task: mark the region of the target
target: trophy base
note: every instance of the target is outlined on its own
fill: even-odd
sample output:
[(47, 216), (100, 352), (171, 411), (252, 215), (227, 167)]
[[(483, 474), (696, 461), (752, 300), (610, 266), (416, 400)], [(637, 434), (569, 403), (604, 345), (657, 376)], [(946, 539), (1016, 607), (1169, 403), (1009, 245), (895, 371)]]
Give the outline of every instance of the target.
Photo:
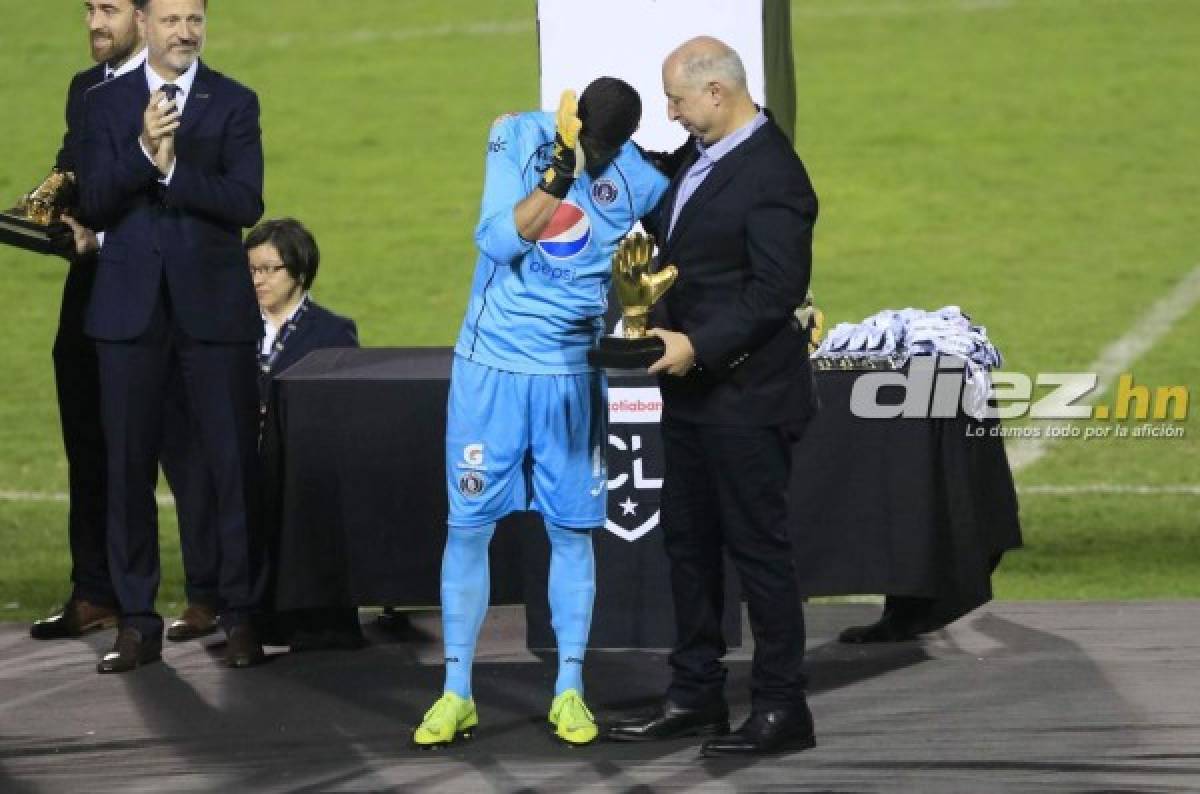
[(665, 346), (662, 340), (654, 336), (634, 339), (611, 336), (601, 337), (598, 346), (588, 351), (587, 358), (590, 365), (610, 369), (646, 369), (665, 354)]
[(22, 217), (6, 213), (0, 213), (0, 244), (10, 245), (26, 250), (42, 254), (53, 254), (54, 251), (49, 238), (47, 227)]

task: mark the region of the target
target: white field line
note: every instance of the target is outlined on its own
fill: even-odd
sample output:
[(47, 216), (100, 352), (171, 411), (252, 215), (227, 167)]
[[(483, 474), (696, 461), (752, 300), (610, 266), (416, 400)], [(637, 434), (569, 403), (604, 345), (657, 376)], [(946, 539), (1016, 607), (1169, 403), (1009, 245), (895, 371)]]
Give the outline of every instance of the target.
[[(301, 45), (324, 47), (335, 46), (355, 46), (382, 43), (399, 43), (417, 40), (461, 36), (481, 37), (511, 35), (536, 32), (535, 19), (524, 21), (501, 21), (435, 25), (426, 27), (365, 29), (336, 32), (279, 32), (266, 35), (256, 41), (255, 45), (276, 48), (285, 48)], [(206, 45), (206, 49), (229, 49), (246, 46), (250, 43), (235, 35), (217, 39)]]
[[(0, 490), (0, 502), (37, 503), (68, 503), (70, 499), (69, 494), (65, 492), (52, 492), (17, 490)], [(156, 494), (156, 500), (159, 506), (174, 506), (173, 495), (169, 494)]]
[(1094, 484), (1068, 485), (1025, 485), (1017, 487), (1018, 493), (1025, 495), (1052, 495), (1057, 496), (1100, 495), (1123, 495), (1156, 496), (1173, 495), (1200, 496), (1200, 485), (1193, 484), (1167, 485), (1140, 485), (1096, 483)]
[[(1200, 302), (1200, 265), (1191, 271), (1169, 292), (1153, 304), (1137, 322), (1121, 337), (1102, 350), (1098, 358), (1082, 371), (1097, 374), (1097, 386), (1092, 395), (1093, 401), (1106, 393), (1121, 374), (1127, 372), (1133, 363), (1157, 344), (1182, 319)], [(1040, 460), (1059, 438), (1043, 437), (1011, 440), (1006, 447), (1012, 471), (1016, 472)]]

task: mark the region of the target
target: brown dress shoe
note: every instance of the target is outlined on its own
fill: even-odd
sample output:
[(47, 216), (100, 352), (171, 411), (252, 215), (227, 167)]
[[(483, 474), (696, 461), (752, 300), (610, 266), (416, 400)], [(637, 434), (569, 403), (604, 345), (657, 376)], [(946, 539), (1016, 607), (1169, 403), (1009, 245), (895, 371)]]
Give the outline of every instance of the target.
[(244, 623), (229, 629), (228, 634), (225, 661), (226, 665), (233, 668), (245, 668), (259, 664), (265, 660), (263, 649), (253, 626), (248, 623)]
[(167, 639), (173, 642), (181, 642), (200, 638), (215, 633), (218, 627), (216, 612), (210, 607), (200, 604), (189, 604), (180, 617), (171, 623), (166, 632)]
[(115, 627), (119, 616), (118, 610), (112, 607), (97, 605), (81, 599), (71, 599), (56, 613), (33, 624), (30, 630), (31, 637), (40, 640), (74, 638), (96, 631)]
[(142, 665), (160, 660), (162, 644), (161, 637), (145, 639), (137, 629), (127, 626), (119, 630), (113, 649), (102, 658), (97, 667), (98, 673), (123, 673), (133, 670)]

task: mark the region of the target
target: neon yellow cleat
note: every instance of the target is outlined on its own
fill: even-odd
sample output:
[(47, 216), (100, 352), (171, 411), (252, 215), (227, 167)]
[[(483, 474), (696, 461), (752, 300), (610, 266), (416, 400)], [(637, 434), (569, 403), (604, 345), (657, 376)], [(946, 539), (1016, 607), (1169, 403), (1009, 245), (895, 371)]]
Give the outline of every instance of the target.
[(447, 746), (460, 739), (469, 739), (478, 723), (477, 713), (473, 699), (464, 699), (452, 692), (445, 692), (424, 715), (422, 723), (412, 733), (412, 744), (422, 748), (435, 748)]
[(554, 727), (556, 736), (571, 745), (587, 745), (598, 737), (598, 730), (593, 716), (577, 689), (569, 689), (554, 698), (548, 717), (550, 724)]

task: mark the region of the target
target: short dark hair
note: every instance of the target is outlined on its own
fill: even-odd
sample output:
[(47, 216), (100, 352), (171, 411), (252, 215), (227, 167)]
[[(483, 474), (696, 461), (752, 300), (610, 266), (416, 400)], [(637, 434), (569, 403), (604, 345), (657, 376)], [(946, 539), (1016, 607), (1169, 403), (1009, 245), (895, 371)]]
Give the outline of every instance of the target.
[(275, 247), (292, 278), (301, 283), (305, 290), (310, 289), (317, 275), (320, 257), (320, 252), (314, 237), (300, 221), (292, 218), (281, 218), (264, 221), (251, 230), (244, 242), (244, 247), (247, 251), (265, 244), (270, 244)]
[(639, 94), (630, 84), (618, 78), (605, 76), (594, 79), (584, 90), (578, 105), (578, 116), (583, 125), (581, 135), (604, 149), (615, 149), (626, 143), (637, 129), (640, 122), (642, 107)]

